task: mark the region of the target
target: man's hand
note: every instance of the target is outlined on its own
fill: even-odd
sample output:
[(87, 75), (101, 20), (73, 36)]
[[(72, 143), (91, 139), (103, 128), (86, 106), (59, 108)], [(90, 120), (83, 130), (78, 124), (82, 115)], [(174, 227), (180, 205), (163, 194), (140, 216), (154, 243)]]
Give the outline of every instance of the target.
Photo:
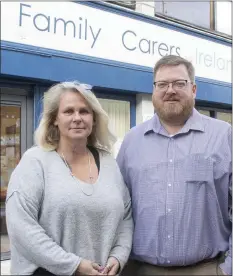
[(84, 259), (82, 259), (76, 271), (76, 274), (74, 275), (103, 275), (99, 272), (101, 268), (97, 263), (94, 263), (88, 260)]
[(107, 275), (116, 275), (118, 273), (120, 266), (119, 261), (114, 257), (109, 257), (109, 258), (105, 267), (103, 271), (102, 270), (102, 274)]

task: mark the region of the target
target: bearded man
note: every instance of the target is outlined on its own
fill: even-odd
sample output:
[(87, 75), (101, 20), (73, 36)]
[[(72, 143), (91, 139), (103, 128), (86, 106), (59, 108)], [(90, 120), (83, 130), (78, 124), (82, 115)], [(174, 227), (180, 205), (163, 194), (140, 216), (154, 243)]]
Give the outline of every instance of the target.
[(232, 132), (231, 127), (228, 123), (202, 115), (194, 108), (196, 95), (195, 72), (193, 65), (185, 59), (178, 56), (171, 55), (162, 58), (156, 64), (154, 70), (154, 85), (152, 99), (155, 111), (153, 118), (133, 128), (126, 136), (123, 142), (117, 158), (118, 163), (125, 181), (129, 189), (132, 199), (133, 217), (135, 226), (132, 251), (130, 259), (122, 275), (231, 275), (231, 226), (231, 188), (232, 166), (231, 142)]

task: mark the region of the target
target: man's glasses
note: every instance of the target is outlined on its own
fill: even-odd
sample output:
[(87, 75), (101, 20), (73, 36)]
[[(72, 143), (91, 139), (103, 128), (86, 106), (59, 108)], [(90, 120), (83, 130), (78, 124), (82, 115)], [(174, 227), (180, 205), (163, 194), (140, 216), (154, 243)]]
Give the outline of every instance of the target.
[(167, 91), (170, 84), (172, 84), (172, 89), (173, 87), (174, 91), (182, 91), (186, 90), (187, 86), (188, 83), (192, 83), (191, 81), (185, 80), (176, 80), (172, 82), (160, 81), (158, 81), (153, 83), (155, 87), (156, 90), (161, 92), (165, 92)]

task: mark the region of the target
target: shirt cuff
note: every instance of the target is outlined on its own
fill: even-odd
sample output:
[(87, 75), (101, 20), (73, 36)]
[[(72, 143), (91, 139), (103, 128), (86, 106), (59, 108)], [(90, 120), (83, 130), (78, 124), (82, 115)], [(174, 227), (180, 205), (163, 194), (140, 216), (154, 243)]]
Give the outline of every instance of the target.
[(232, 261), (230, 256), (227, 256), (224, 263), (220, 264), (220, 267), (225, 274), (228, 275), (232, 275)]

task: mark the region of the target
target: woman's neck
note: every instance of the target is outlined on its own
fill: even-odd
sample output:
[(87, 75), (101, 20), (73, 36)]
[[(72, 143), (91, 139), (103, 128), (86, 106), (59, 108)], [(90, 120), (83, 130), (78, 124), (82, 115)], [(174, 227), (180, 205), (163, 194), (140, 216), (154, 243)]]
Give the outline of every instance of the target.
[(60, 141), (58, 146), (57, 151), (61, 156), (63, 155), (68, 162), (71, 163), (75, 163), (76, 160), (81, 158), (87, 155), (87, 145), (86, 147), (87, 142), (85, 141), (81, 141), (74, 143), (72, 143)]

